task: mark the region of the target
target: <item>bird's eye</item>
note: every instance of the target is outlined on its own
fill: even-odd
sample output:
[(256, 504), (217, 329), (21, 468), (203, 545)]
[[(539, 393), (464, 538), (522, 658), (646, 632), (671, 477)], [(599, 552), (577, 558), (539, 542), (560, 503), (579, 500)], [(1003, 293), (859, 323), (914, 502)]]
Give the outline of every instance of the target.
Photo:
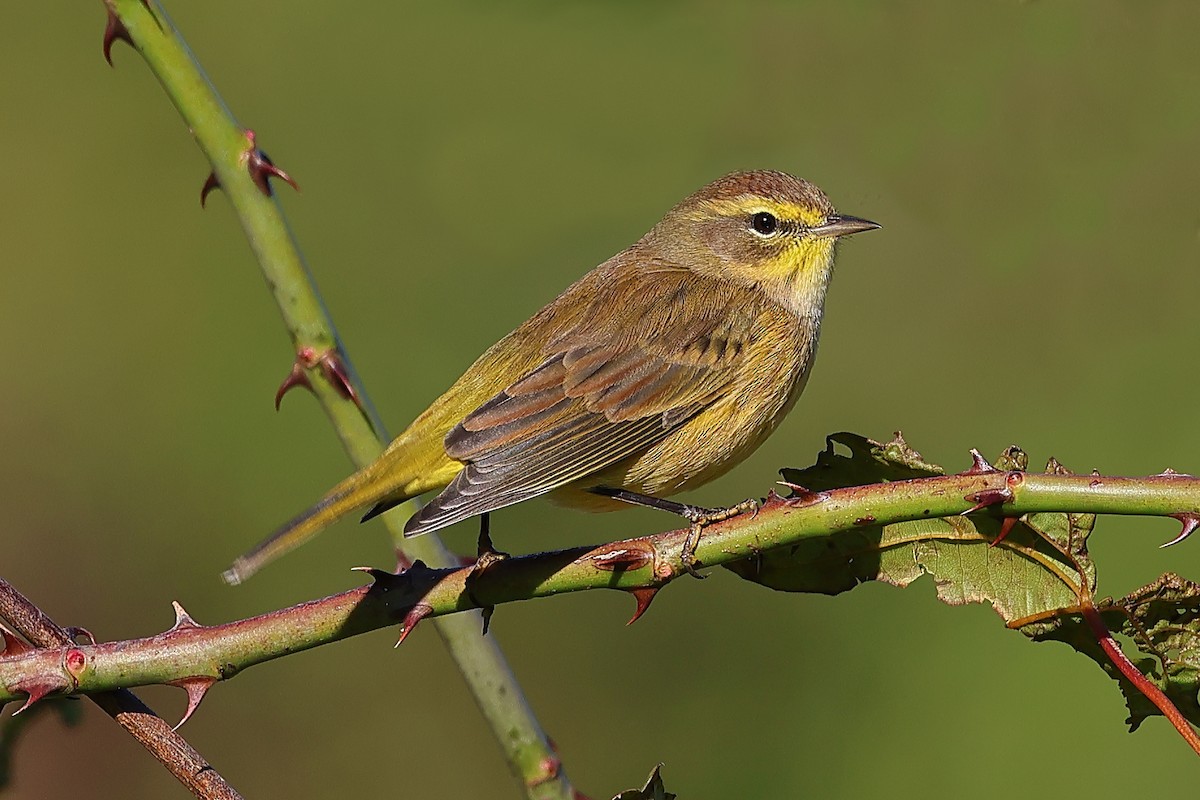
[(751, 218), (751, 229), (756, 233), (763, 236), (769, 236), (775, 233), (778, 228), (778, 220), (773, 214), (766, 212), (757, 212)]

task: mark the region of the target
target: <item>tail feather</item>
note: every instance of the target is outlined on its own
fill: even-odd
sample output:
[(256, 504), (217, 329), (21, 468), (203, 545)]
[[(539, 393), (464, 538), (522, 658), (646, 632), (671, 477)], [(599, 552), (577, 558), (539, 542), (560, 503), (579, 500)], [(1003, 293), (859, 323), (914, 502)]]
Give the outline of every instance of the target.
[(383, 505), (384, 498), (388, 499), (388, 508), (403, 502), (406, 497), (396, 499), (398, 488), (378, 462), (342, 481), (311, 507), (285, 523), (247, 553), (237, 559), (222, 577), (229, 585), (239, 585), (268, 563), (306, 542), (326, 527), (347, 514), (364, 506), (378, 504)]

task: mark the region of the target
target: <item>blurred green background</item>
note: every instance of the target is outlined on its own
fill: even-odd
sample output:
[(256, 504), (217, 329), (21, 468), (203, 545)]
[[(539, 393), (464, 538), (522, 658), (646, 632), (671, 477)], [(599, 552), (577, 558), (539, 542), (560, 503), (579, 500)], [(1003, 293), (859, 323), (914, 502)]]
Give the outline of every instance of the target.
[[(847, 429), (880, 438), (899, 428), (927, 458), (961, 470), (972, 445), (992, 455), (1012, 442), (1083, 472), (1199, 471), (1195, 310), (1199, 243), (1200, 5), (1189, 2), (685, 3), (347, 4), (213, 0), (167, 7), (231, 108), (304, 190), (281, 199), (360, 373), (393, 432), (397, 432), (489, 345), (588, 269), (633, 241), (681, 197), (732, 168), (773, 167), (813, 179), (843, 211), (881, 221), (885, 230), (843, 245), (815, 375), (792, 417), (750, 461), (691, 499), (716, 504), (765, 493), (782, 465), (807, 466), (828, 432)], [(150, 635), (169, 626), (177, 599), (202, 623), (227, 621), (358, 585), (350, 565), (391, 563), (383, 527), (344, 524), (235, 591), (217, 578), (233, 557), (348, 472), (348, 463), (314, 400), (299, 392), (274, 413), (271, 396), (292, 360), (287, 336), (224, 197), (197, 204), (207, 165), (144, 63), (121, 44), (111, 71), (99, 55), (104, 9), (98, 3), (8, 6), (0, 121), (0, 334), (7, 354), (0, 431), (2, 573), (62, 623), (86, 626), (106, 640)], [(599, 591), (500, 608), (493, 626), (578, 788), (599, 799), (640, 782), (657, 761), (679, 797), (1042, 797), (1087, 786), (1108, 797), (1194, 788), (1195, 758), (1161, 718), (1129, 736), (1116, 686), (1082, 655), (1007, 632), (989, 608), (940, 606), (927, 579), (904, 591), (872, 584), (838, 598), (775, 594), (719, 571), (709, 582), (679, 581), (630, 629), (631, 598)], [(185, 734), (247, 797), (518, 797), (504, 764), (432, 629), (422, 629), (397, 652), (392, 629), (260, 666), (215, 689)], [(11, 797), (185, 797), (184, 791), (105, 717), (90, 706), (77, 729), (42, 720), (19, 748)], [(1200, 579), (1200, 541), (1159, 551), (1178, 526), (1167, 520), (1103, 520), (1093, 541), (1104, 594), (1121, 594), (1169, 569)], [(593, 517), (535, 501), (496, 515), (493, 534), (513, 553), (663, 530), (671, 521), (648, 511)], [(182, 709), (182, 692), (148, 689), (143, 696), (166, 715)], [(473, 526), (448, 532), (459, 550), (473, 547)]]

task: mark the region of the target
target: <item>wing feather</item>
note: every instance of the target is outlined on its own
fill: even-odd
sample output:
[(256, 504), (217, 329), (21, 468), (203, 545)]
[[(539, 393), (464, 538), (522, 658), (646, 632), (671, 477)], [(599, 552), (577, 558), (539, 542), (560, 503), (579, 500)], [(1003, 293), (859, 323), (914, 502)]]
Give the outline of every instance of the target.
[(453, 481), (432, 501), (409, 520), (405, 533), (416, 535), (540, 495), (592, 474), (650, 448), (723, 395), (742, 365), (748, 339), (760, 301), (749, 291), (730, 286), (715, 295), (723, 299), (701, 314), (685, 306), (689, 293), (680, 290), (687, 275), (659, 273), (639, 279), (659, 283), (620, 292), (623, 307), (601, 295), (578, 323), (550, 341), (544, 361), (461, 420), (444, 439), (447, 455), (466, 464)]

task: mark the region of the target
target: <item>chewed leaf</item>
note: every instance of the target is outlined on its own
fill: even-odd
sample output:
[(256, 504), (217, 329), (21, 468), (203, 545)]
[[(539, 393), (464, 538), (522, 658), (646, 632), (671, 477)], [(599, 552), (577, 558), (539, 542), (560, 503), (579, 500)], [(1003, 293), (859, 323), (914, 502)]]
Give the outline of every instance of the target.
[(726, 566), (743, 578), (782, 591), (837, 594), (872, 579), (903, 587), (925, 574), (933, 576), (939, 599), (951, 605), (989, 601), (1004, 620), (1010, 621), (1077, 604), (1079, 598), (1075, 570), (1028, 530), (1015, 530), (1002, 547), (989, 546), (999, 533), (999, 525), (992, 519), (952, 518), (912, 521), (845, 532), (821, 539), (807, 539), (792, 547), (764, 552), (758, 559), (735, 562)]
[[(881, 581), (903, 587), (926, 573), (934, 579), (939, 599), (952, 605), (988, 601), (1004, 620), (1034, 640), (1060, 640), (1096, 661), (1120, 685), (1129, 709), (1131, 730), (1148, 717), (1165, 713), (1146, 693), (1157, 695), (1151, 686), (1135, 686), (1139, 671), (1166, 696), (1158, 702), (1168, 709), (1172, 703), (1191, 724), (1200, 726), (1200, 585), (1171, 573), (1119, 600), (1096, 603), (1097, 574), (1086, 545), (1096, 522), (1095, 514), (1044, 512), (1024, 515), (1018, 521), (995, 516), (1002, 503), (991, 503), (992, 512), (878, 525), (871, 516), (861, 518), (854, 529), (760, 553), (756, 558), (725, 565), (739, 576), (776, 590), (836, 594), (867, 581)], [(814, 492), (872, 483), (884, 483), (943, 474), (941, 468), (928, 463), (899, 436), (886, 445), (845, 433), (833, 435), (812, 468), (782, 471), (786, 480)], [(962, 475), (1025, 471), (1029, 456), (1012, 445), (991, 464), (973, 450), (975, 465)], [(1103, 631), (1088, 624), (1083, 612), (1094, 605), (1111, 634), (1123, 640), (1129, 659), (1104, 650), (1116, 646)], [(1072, 474), (1055, 459), (1050, 459), (1045, 472), (1059, 476)], [(837, 452), (837, 444), (849, 450), (848, 456)]]
[[(1047, 514), (1032, 515), (1027, 526), (1016, 526), (1001, 546), (992, 546), (1000, 534), (1000, 521), (984, 515), (910, 521), (886, 525), (871, 525), (866, 518), (862, 527), (763, 553), (757, 558), (726, 565), (741, 577), (777, 590), (837, 594), (872, 579), (903, 587), (925, 574), (933, 576), (940, 600), (952, 604), (989, 601), (1005, 621), (1012, 621), (1079, 604), (1081, 569), (1090, 589), (1094, 580), (1084, 547), (1094, 516)], [(944, 474), (943, 469), (926, 461), (897, 434), (893, 442), (881, 444), (851, 433), (833, 434), (811, 468), (782, 471), (787, 480), (817, 492), (854, 485), (914, 479)], [(1025, 454), (1013, 445), (996, 460), (1005, 469), (1016, 469), (1028, 463)], [(835, 444), (849, 449), (849, 455), (838, 454)]]
[[(816, 491), (882, 482), (943, 475), (945, 471), (939, 466), (925, 462), (921, 455), (907, 444), (898, 431), (891, 442), (882, 444), (853, 433), (841, 432), (827, 436), (825, 450), (818, 454), (816, 464), (805, 469), (786, 468), (780, 471), (785, 481)], [(849, 449), (849, 456), (838, 453), (837, 444)]]
[[(1172, 573), (1166, 573), (1157, 580), (1117, 600), (1099, 605), (1104, 621), (1114, 635), (1123, 637), (1139, 651), (1130, 658), (1136, 667), (1159, 687), (1192, 724), (1200, 725), (1200, 585)], [(1095, 660), (1105, 672), (1118, 681), (1130, 713), (1128, 721), (1131, 730), (1135, 730), (1147, 717), (1161, 714), (1160, 710), (1113, 666), (1083, 621), (1075, 617), (1061, 617), (1050, 621), (1021, 628), (1034, 639), (1062, 641)]]

